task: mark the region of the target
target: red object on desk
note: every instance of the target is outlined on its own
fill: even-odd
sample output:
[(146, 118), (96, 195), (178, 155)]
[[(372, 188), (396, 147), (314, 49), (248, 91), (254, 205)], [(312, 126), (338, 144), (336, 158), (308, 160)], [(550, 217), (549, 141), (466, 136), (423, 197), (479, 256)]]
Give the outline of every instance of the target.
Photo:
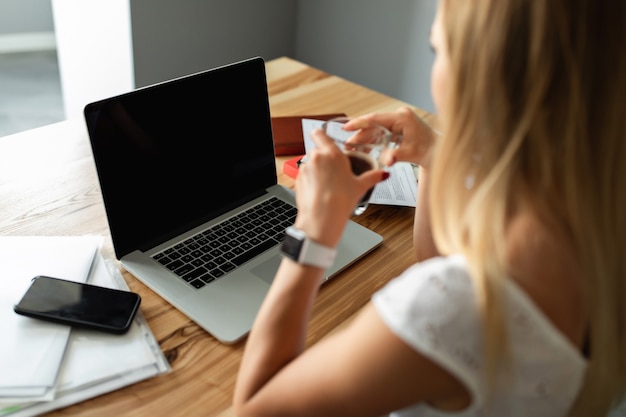
[(299, 162), (303, 157), (305, 155), (301, 155), (290, 159), (284, 162), (283, 165), (283, 172), (289, 176), (293, 178), (296, 178), (298, 174)]

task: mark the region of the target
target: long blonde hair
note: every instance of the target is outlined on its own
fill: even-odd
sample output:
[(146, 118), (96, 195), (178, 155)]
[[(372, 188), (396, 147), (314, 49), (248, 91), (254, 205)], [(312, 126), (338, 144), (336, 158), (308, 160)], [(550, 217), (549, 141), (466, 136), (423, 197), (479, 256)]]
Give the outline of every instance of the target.
[(491, 370), (505, 354), (506, 346), (501, 311), (500, 289), (510, 270), (507, 261), (505, 233), (510, 214), (521, 206), (529, 207), (551, 227), (571, 241), (582, 268), (586, 304), (589, 310), (589, 364), (584, 384), (571, 415), (580, 416), (602, 415), (626, 393), (626, 268), (626, 78), (626, 5), (622, 2), (601, 0), (442, 0), (450, 63), (450, 82), (447, 98), (445, 136), (439, 143), (432, 168), (431, 209), (434, 234), (439, 248), (445, 253), (462, 252), (467, 258), (480, 295), (487, 332), (485, 344)]

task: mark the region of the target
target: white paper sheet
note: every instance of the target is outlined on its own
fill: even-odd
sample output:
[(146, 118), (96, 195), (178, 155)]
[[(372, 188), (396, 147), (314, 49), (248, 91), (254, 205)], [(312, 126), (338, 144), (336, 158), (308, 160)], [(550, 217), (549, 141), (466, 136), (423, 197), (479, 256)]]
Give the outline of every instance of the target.
[[(25, 417), (34, 416), (79, 402), (123, 387), (154, 376), (171, 371), (170, 367), (144, 318), (139, 310), (129, 332), (121, 336), (83, 329), (73, 329), (65, 359), (61, 371), (55, 399), (50, 401), (31, 403), (13, 403), (0, 400), (0, 416)], [(95, 285), (129, 290), (114, 262), (105, 262), (101, 256), (97, 256), (88, 282)]]
[(0, 346), (0, 400), (50, 400), (54, 394), (53, 390), (70, 334), (70, 327), (57, 325), (18, 315), (13, 310), (13, 306), (17, 304), (29, 286), (33, 277), (39, 275), (46, 275), (76, 281), (85, 282), (88, 277), (94, 257), (102, 242), (102, 238), (95, 236), (73, 237), (19, 237), (1, 236), (0, 241), (0, 263), (2, 270), (0, 281), (2, 288), (0, 295), (0, 334), (4, 335)]
[[(379, 204), (401, 206), (416, 207), (417, 189), (417, 184), (416, 175), (413, 167), (410, 163), (404, 162), (399, 162), (388, 168), (391, 175), (388, 180), (378, 183), (375, 188), (370, 199), (370, 204)], [(321, 128), (324, 121), (309, 119), (302, 119), (302, 123), (304, 142), (306, 152), (315, 147), (315, 145), (310, 136), (310, 132), (314, 129)]]
[[(59, 390), (68, 390), (88, 383), (123, 374), (130, 369), (140, 368), (155, 362), (152, 352), (142, 337), (142, 330), (138, 323), (134, 321), (129, 331), (123, 335), (112, 335), (101, 332), (83, 329), (73, 329), (67, 355), (60, 377)], [(97, 257), (93, 277), (89, 283), (110, 288), (119, 288), (107, 270), (102, 257)]]

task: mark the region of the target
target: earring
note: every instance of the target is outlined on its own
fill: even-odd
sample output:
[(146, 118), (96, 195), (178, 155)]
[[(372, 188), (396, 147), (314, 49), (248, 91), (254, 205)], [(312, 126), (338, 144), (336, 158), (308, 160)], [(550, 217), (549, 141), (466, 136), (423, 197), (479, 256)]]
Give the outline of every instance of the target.
[[(471, 174), (465, 177), (465, 187), (467, 190), (471, 190), (474, 186), (475, 182), (475, 174)], [(480, 153), (476, 152), (472, 155), (472, 159), (475, 165), (480, 163), (481, 157)], [(475, 172), (475, 167), (474, 170)]]

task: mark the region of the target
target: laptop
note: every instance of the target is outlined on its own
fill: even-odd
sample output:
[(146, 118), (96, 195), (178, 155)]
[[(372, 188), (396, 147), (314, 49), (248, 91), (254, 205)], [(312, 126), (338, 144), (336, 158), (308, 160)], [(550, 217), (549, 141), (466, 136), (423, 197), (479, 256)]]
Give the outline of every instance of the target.
[[(279, 249), (285, 228), (293, 223), (296, 213), (294, 193), (289, 189), (278, 184), (264, 61), (260, 56), (143, 88), (88, 104), (84, 113), (116, 257), (125, 269), (223, 343), (234, 343), (248, 333), (282, 258)], [(381, 244), (382, 236), (350, 220), (340, 243), (336, 260), (326, 273), (327, 280)]]

